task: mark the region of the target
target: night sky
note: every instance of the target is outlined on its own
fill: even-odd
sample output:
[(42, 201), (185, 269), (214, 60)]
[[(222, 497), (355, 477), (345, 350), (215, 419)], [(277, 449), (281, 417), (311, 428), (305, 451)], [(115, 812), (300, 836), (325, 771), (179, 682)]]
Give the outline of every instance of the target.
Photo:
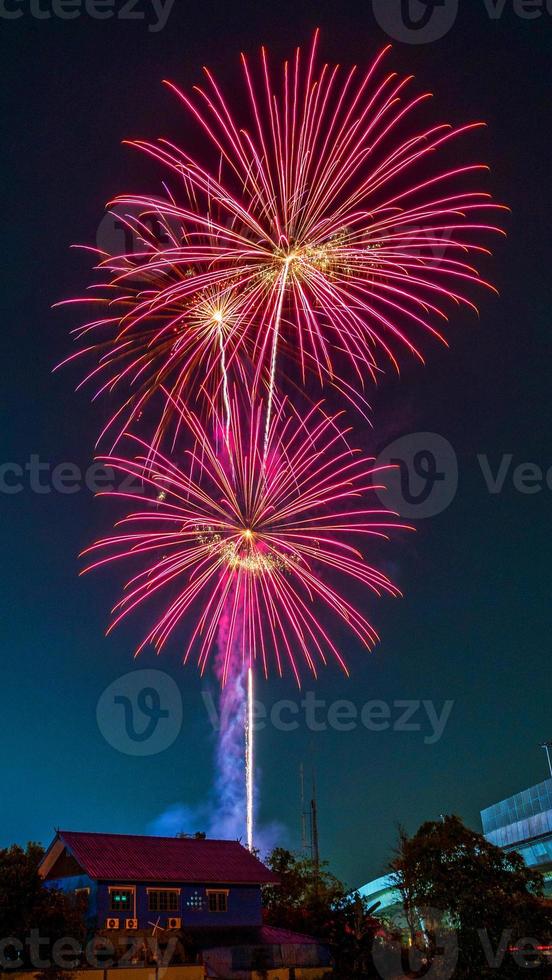
[[(522, 20), (507, 0), (501, 17), (490, 18), (483, 0), (461, 0), (456, 22), (442, 39), (424, 44), (396, 43), (390, 61), (400, 73), (416, 73), (418, 86), (437, 93), (428, 118), (485, 119), (490, 127), (472, 145), (493, 167), (488, 187), (513, 210), (506, 220), (509, 238), (497, 246), (492, 275), (502, 296), (483, 296), (480, 319), (460, 311), (450, 330), (451, 351), (428, 342), (426, 367), (404, 360), (401, 382), (389, 375), (372, 396), (374, 429), (362, 434), (367, 447), (377, 451), (404, 433), (431, 431), (449, 439), (458, 457), (459, 485), (455, 500), (442, 514), (418, 523), (417, 534), (395, 539), (385, 550), (386, 562), (406, 596), (369, 607), (383, 640), (372, 657), (345, 641), (352, 681), (331, 664), (315, 687), (319, 699), (383, 700), (397, 721), (399, 701), (455, 702), (441, 739), (428, 745), (428, 717), (418, 713), (422, 731), (308, 732), (303, 719), (297, 732), (279, 732), (269, 727), (258, 735), (258, 757), (262, 772), (261, 821), (282, 823), (285, 842), (296, 847), (299, 833), (299, 763), (317, 763), (321, 853), (350, 885), (360, 884), (386, 869), (399, 821), (412, 831), (424, 820), (454, 811), (479, 830), (479, 809), (547, 777), (542, 741), (550, 737), (550, 564), (552, 483), (533, 493), (520, 493), (511, 476), (521, 462), (550, 468), (550, 71), (552, 16)], [(282, 0), (277, 3), (176, 0), (164, 30), (150, 32), (144, 19), (37, 19), (24, 1), (20, 19), (0, 18), (4, 161), (3, 416), (1, 461), (25, 465), (33, 454), (52, 467), (66, 460), (86, 469), (106, 409), (73, 392), (76, 373), (51, 374), (52, 366), (70, 352), (68, 333), (77, 315), (50, 308), (56, 300), (81, 293), (88, 280), (89, 258), (67, 246), (94, 240), (106, 200), (122, 190), (158, 190), (160, 171), (121, 143), (122, 138), (170, 135), (185, 143), (187, 119), (160, 80), (166, 76), (184, 87), (195, 82), (204, 63), (231, 86), (241, 48), (253, 55), (263, 41), (279, 59), (321, 26), (323, 56), (331, 61), (367, 63), (388, 39), (374, 18), (371, 2)], [(196, 808), (208, 797), (213, 774), (214, 737), (200, 693), (214, 684), (181, 667), (176, 652), (160, 661), (147, 652), (140, 666), (162, 668), (174, 677), (182, 691), (185, 718), (180, 736), (167, 751), (141, 760), (118, 752), (103, 739), (96, 722), (96, 704), (107, 684), (134, 667), (131, 657), (140, 622), (106, 639), (103, 634), (122, 570), (79, 580), (77, 552), (111, 525), (112, 510), (86, 490), (73, 494), (33, 492), (27, 475), (22, 492), (2, 495), (2, 712), (3, 804), (0, 819), (0, 844), (50, 839), (55, 825), (78, 830), (146, 833), (176, 803)], [(513, 459), (501, 493), (489, 494), (478, 455), (485, 455), (494, 474), (504, 453)], [(259, 683), (259, 696), (269, 706), (280, 698), (298, 698), (291, 678)]]

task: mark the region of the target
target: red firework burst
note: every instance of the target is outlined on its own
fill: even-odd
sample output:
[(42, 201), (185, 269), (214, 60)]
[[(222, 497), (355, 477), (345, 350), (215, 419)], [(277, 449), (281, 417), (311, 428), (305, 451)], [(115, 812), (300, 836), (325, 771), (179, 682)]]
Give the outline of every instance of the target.
[(386, 576), (365, 561), (363, 544), (369, 537), (387, 537), (391, 527), (404, 527), (376, 503), (367, 506), (366, 496), (374, 496), (378, 471), (372, 460), (351, 448), (336, 417), (327, 416), (318, 405), (303, 419), (288, 405), (281, 405), (273, 414), (266, 445), (263, 430), (264, 404), (257, 403), (246, 426), (241, 429), (237, 404), (233, 400), (229, 431), (223, 439), (213, 439), (197, 415), (177, 406), (196, 446), (187, 452), (185, 468), (180, 467), (137, 437), (128, 437), (137, 455), (101, 457), (104, 464), (143, 480), (147, 495), (114, 492), (115, 496), (139, 501), (140, 508), (122, 519), (111, 537), (101, 540), (86, 551), (98, 555), (85, 571), (117, 560), (134, 558), (141, 570), (127, 582), (122, 600), (115, 606), (112, 628), (142, 603), (161, 594), (165, 596), (165, 608), (136, 651), (151, 643), (159, 652), (184, 620), (191, 634), (184, 651), (185, 662), (195, 650), (201, 671), (205, 669), (216, 643), (218, 626), (224, 612), (229, 623), (225, 644), (223, 682), (234, 661), (238, 643), (244, 664), (261, 663), (266, 674), (272, 658), (281, 674), (287, 658), (299, 683), (298, 652), (314, 673), (330, 651), (347, 670), (339, 650), (318, 615), (323, 606), (344, 622), (369, 649), (378, 639), (372, 624), (332, 582), (337, 575), (355, 581), (376, 594), (400, 594)]
[[(258, 81), (242, 55), (246, 94), (236, 114), (209, 70), (205, 69), (206, 83), (189, 97), (170, 85), (202, 129), (207, 141), (203, 162), (167, 140), (134, 143), (166, 168), (175, 186), (160, 198), (127, 194), (117, 198), (138, 249), (122, 255), (99, 255), (104, 287), (94, 291), (94, 300), (104, 312), (75, 331), (82, 352), (95, 357), (95, 365), (86, 378), (103, 391), (123, 393), (110, 423), (120, 433), (162, 386), (189, 403), (206, 394), (208, 405), (222, 414), (230, 375), (247, 382), (246, 364), (251, 361), (256, 390), (260, 381), (268, 385), (268, 417), (271, 413), (279, 345), (291, 352), (300, 366), (300, 381), (312, 370), (323, 383), (332, 382), (353, 401), (388, 357), (394, 362), (403, 346), (421, 358), (419, 339), (425, 332), (439, 337), (451, 303), (475, 307), (470, 297), (474, 286), (490, 287), (476, 268), (488, 234), (501, 231), (491, 220), (499, 206), (473, 184), (486, 166), (470, 162), (448, 165), (446, 148), (482, 124), (415, 126), (415, 114), (429, 95), (408, 96), (410, 80), (382, 70), (386, 47), (365, 74), (317, 62), (317, 34), (309, 51), (284, 64), (280, 83), (275, 85), (264, 49)], [(158, 445), (172, 401), (166, 402), (153, 444)]]

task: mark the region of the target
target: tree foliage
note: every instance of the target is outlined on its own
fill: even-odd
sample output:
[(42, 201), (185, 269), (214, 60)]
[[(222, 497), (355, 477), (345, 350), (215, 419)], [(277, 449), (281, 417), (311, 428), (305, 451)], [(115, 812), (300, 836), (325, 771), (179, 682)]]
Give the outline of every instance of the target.
[[(431, 945), (435, 927), (456, 933), (459, 957), (454, 977), (518, 976), (523, 954), (517, 951), (521, 940), (530, 937), (542, 943), (548, 940), (551, 931), (549, 913), (541, 901), (543, 882), (540, 873), (527, 867), (519, 854), (506, 852), (490, 843), (481, 835), (467, 828), (457, 816), (448, 816), (441, 821), (424, 823), (411, 838), (401, 830), (397, 853), (392, 865), (403, 900), (406, 915), (414, 941), (425, 933), (424, 941)], [(499, 969), (487, 961), (498, 957), (502, 959)], [(531, 975), (539, 976), (534, 967)]]
[(44, 959), (48, 958), (56, 941), (68, 937), (81, 944), (85, 937), (85, 923), (82, 902), (73, 894), (46, 887), (37, 870), (45, 851), (39, 844), (30, 842), (25, 849), (16, 844), (0, 850), (0, 935), (5, 940), (12, 938), (16, 941), (12, 947), (6, 945), (3, 950), (6, 958), (17, 955), (21, 965), (28, 965), (33, 933), (49, 943), (43, 947)]
[(264, 891), (264, 904), (267, 922), (285, 928), (318, 936), (324, 934), (327, 927), (327, 921), (330, 911), (336, 903), (342, 900), (346, 893), (345, 886), (327, 870), (327, 866), (323, 863), (318, 869), (311, 859), (297, 856), (284, 848), (276, 848), (270, 855), (267, 861), (268, 866), (279, 876), (280, 885), (266, 887)]

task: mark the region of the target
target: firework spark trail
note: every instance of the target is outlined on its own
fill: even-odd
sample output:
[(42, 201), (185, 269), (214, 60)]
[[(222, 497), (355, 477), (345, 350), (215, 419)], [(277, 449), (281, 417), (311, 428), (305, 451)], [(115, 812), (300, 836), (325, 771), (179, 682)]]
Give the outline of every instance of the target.
[(231, 410), (227, 369), (225, 348), (223, 330), (223, 318), (222, 313), (215, 313), (215, 319), (218, 323), (218, 333), (223, 391), (223, 398), (225, 413), (225, 433), (227, 448), (229, 451), (229, 438), (231, 419)]
[(254, 687), (253, 670), (250, 665), (247, 670), (247, 698), (245, 732), (245, 759), (246, 791), (246, 828), (247, 846), (252, 852), (254, 844), (254, 809), (255, 805), (254, 796), (255, 776), (254, 765)]
[(277, 357), (279, 336), (283, 304), (290, 263), (291, 260), (289, 256), (285, 262), (284, 270), (281, 281), (273, 331), (272, 347), (268, 389), (268, 396), (265, 427), (264, 450), (265, 460), (267, 455), (271, 421), (272, 417), (272, 407), (275, 393)]

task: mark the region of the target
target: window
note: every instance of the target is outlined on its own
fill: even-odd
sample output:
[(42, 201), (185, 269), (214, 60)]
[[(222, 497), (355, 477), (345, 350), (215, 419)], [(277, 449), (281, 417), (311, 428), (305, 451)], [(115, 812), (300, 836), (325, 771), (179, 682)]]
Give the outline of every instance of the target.
[(132, 917), (134, 916), (134, 889), (130, 888), (126, 888), (110, 887), (109, 891), (110, 895), (110, 911), (113, 913), (118, 913)]
[(179, 890), (162, 889), (148, 890), (148, 908), (150, 912), (175, 912), (179, 911), (180, 905), (180, 895)]
[(226, 912), (227, 910), (228, 891), (221, 891), (207, 890), (209, 909), (210, 912)]

